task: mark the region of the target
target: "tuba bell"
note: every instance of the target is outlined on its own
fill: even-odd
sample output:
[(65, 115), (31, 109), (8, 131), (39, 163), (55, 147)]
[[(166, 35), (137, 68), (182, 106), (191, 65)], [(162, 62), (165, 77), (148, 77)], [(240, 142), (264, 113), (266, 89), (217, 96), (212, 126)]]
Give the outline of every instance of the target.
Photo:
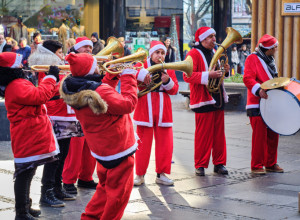
[[(224, 56), (226, 59), (225, 63), (227, 64), (228, 62), (228, 58), (226, 54), (226, 49), (231, 45), (234, 43), (241, 44), (243, 41), (242, 37), (238, 31), (231, 27), (227, 27), (226, 30), (227, 36), (220, 46), (219, 46), (212, 59), (209, 66), (209, 71), (212, 70), (213, 66), (217, 63), (221, 56)], [(220, 91), (220, 86), (222, 85), (224, 78), (225, 74), (224, 65), (224, 60), (222, 60), (221, 63), (220, 68), (223, 72), (223, 73), (222, 77), (217, 79), (209, 78), (207, 88), (210, 93), (219, 93)]]
[[(146, 51), (142, 48), (138, 48), (138, 50), (134, 53), (125, 57), (124, 57), (106, 62), (102, 65), (102, 68), (103, 70), (112, 74), (118, 74), (122, 72), (125, 68), (131, 68), (138, 69), (143, 68), (143, 64), (144, 60), (146, 59), (147, 55)], [(142, 65), (141, 67), (133, 67), (134, 63), (141, 63)]]
[(165, 63), (157, 64), (147, 68), (147, 69), (152, 76), (151, 81), (149, 85), (145, 85), (146, 88), (141, 91), (138, 93), (138, 97), (140, 97), (154, 90), (160, 86), (161, 86), (162, 82), (161, 79), (159, 83), (155, 83), (154, 80), (158, 79), (159, 75), (160, 74), (155, 74), (155, 72), (162, 71), (165, 69), (178, 70), (184, 72), (189, 78), (192, 74), (193, 70), (193, 60), (191, 56), (188, 56), (184, 61), (169, 63)]
[(120, 41), (116, 38), (111, 36), (111, 37), (108, 38), (107, 42), (107, 46), (98, 53), (96, 55), (96, 60), (98, 55), (100, 57), (103, 56), (113, 56), (117, 58), (123, 57), (124, 55), (124, 50), (123, 46)]

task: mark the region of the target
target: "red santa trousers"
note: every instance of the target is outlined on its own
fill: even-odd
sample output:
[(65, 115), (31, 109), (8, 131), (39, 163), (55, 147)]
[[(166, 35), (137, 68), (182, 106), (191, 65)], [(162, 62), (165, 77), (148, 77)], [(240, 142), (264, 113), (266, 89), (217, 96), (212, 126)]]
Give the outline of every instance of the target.
[(271, 167), (277, 163), (277, 151), (278, 147), (279, 135), (268, 128), (267, 127), (263, 120), (261, 116), (257, 116), (253, 117), (249, 117), (253, 132), (252, 135), (252, 142), (251, 165), (251, 169), (254, 169), (263, 168), (263, 166), (267, 167)]
[(195, 166), (196, 169), (200, 167), (207, 168), (209, 163), (211, 152), (212, 150), (212, 159), (214, 165), (220, 165), (218, 164), (226, 165), (226, 142), (225, 135), (224, 114), (224, 110), (219, 110), (205, 113), (195, 113), (195, 118), (196, 124), (194, 148), (195, 150), (194, 154)]
[(97, 166), (97, 174), (99, 179), (99, 183), (97, 186), (96, 191), (92, 198), (85, 208), (85, 213), (82, 213), (81, 218), (83, 220), (101, 219), (102, 220), (118, 220), (122, 218), (125, 209), (129, 200), (130, 196), (133, 186), (133, 178), (134, 156), (128, 156), (120, 165), (116, 167), (111, 169), (107, 169), (98, 163)]
[(173, 148), (173, 132), (172, 127), (161, 127), (157, 126), (151, 127), (141, 126), (137, 126), (137, 133), (140, 139), (138, 142), (138, 148), (136, 152), (136, 175), (145, 175), (148, 167), (151, 153), (151, 149), (153, 137), (153, 133), (154, 131), (155, 143), (155, 155), (156, 169), (156, 173), (162, 173), (171, 174), (171, 167)]
[(71, 140), (68, 155), (65, 161), (62, 177), (63, 179), (63, 183), (68, 184), (75, 184), (78, 178), (84, 181), (89, 181), (93, 180), (92, 174), (93, 175), (95, 169), (96, 161), (94, 157), (92, 157), (90, 150), (85, 139), (85, 137), (72, 137)]

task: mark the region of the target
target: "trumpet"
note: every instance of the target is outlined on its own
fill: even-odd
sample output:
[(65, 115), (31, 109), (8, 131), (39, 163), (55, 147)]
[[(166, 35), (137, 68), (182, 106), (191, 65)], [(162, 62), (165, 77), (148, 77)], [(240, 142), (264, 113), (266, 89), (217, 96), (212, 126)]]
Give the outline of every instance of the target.
[[(50, 65), (34, 65), (30, 67), (31, 71), (40, 72), (48, 72), (50, 68)], [(56, 66), (61, 70), (59, 71), (65, 72), (69, 72), (70, 70), (70, 65), (54, 65)], [(62, 74), (60, 75), (64, 75), (66, 74)]]
[[(134, 54), (124, 57), (120, 58), (115, 60), (109, 61), (103, 64), (102, 67), (103, 70), (112, 74), (120, 74), (124, 69), (128, 68), (139, 69), (143, 68), (143, 64), (144, 60), (146, 59), (147, 55), (146, 51), (142, 48), (139, 48)], [(134, 63), (141, 63), (142, 65), (141, 67), (133, 67)]]

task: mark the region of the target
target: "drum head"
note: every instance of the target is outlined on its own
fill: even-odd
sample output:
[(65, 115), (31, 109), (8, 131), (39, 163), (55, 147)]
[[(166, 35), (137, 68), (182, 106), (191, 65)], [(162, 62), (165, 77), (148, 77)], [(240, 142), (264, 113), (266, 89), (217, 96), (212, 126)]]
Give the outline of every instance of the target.
[(272, 130), (277, 133), (283, 135), (291, 135), (296, 133), (300, 128), (300, 103), (298, 99), (293, 94), (286, 90), (278, 89), (267, 90), (268, 99), (260, 99), (260, 109), (262, 117), (267, 126)]

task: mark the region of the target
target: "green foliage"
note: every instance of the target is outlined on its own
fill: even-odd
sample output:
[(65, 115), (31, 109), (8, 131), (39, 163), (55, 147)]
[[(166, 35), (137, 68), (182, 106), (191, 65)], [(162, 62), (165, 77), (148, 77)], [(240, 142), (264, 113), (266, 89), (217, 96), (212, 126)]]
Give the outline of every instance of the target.
[(233, 76), (229, 76), (231, 77), (224, 79), (225, 82), (232, 82), (239, 83), (243, 83), (243, 75), (237, 73)]

